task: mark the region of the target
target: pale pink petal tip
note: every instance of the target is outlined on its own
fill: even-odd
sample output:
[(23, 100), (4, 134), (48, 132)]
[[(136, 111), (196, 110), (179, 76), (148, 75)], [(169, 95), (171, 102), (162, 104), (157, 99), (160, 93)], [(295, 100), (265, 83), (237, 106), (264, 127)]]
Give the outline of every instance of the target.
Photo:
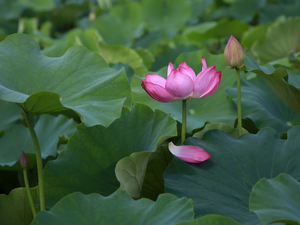
[(187, 64), (185, 61), (183, 62), (178, 66), (177, 70), (182, 73), (187, 75), (191, 77), (190, 78), (194, 81), (196, 79), (196, 75), (193, 69), (187, 65)]
[(206, 69), (207, 69), (207, 64), (205, 59), (203, 55), (201, 59), (202, 63), (202, 71)]
[(169, 62), (167, 75), (168, 77), (174, 68), (173, 64), (171, 63), (173, 62)]
[(190, 163), (199, 163), (204, 161), (210, 158), (211, 157), (209, 153), (204, 150), (203, 148), (196, 146), (187, 145), (177, 146), (170, 142), (169, 145), (169, 149), (171, 153), (183, 161)]

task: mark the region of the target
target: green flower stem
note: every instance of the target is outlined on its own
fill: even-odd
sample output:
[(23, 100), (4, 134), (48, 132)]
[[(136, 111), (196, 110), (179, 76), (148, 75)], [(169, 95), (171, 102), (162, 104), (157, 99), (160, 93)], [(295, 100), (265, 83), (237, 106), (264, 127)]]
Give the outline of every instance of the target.
[(35, 205), (33, 201), (32, 195), (31, 194), (28, 180), (27, 169), (25, 168), (24, 167), (23, 172), (25, 185), (27, 193), (27, 197), (28, 196), (31, 208), (31, 210), (34, 218), (36, 215), (36, 210)]
[(45, 206), (45, 193), (44, 186), (43, 169), (43, 165), (42, 160), (40, 147), (36, 134), (29, 116), (28, 112), (24, 111), (25, 117), (26, 122), (28, 127), (34, 144), (36, 156), (37, 166), (38, 176), (38, 180), (39, 184), (38, 184), (40, 199), (40, 207), (41, 211), (46, 209)]
[(238, 111), (238, 128), (239, 138), (242, 134), (242, 126), (241, 109), (241, 86), (240, 75), (239, 68), (234, 68), (236, 69), (237, 77), (237, 88), (238, 104), (237, 103)]
[(181, 140), (182, 144), (185, 140), (186, 130), (186, 100), (182, 100), (182, 127)]

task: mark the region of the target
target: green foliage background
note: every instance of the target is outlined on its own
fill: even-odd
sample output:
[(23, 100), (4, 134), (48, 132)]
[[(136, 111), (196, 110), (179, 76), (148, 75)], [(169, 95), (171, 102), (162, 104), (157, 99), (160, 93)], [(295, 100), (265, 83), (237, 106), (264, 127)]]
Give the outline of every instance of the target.
[[(299, 212), (299, 141), (298, 137), (300, 121), (300, 2), (296, 0), (72, 0), (2, 0), (0, 7), (0, 224), (75, 224), (121, 224), (255, 224), (300, 224)], [(180, 146), (181, 112), (181, 102), (160, 103), (148, 96), (140, 84), (147, 74), (158, 74), (166, 78), (168, 62), (178, 65), (184, 61), (198, 74), (202, 69), (201, 59), (204, 55), (208, 66), (214, 65), (222, 74), (220, 86), (212, 96), (187, 102), (187, 140), (183, 144), (201, 146), (212, 155), (206, 162), (194, 165), (183, 162), (170, 154), (167, 145), (170, 141)], [(16, 161), (23, 150), (30, 160), (28, 171), (31, 187), (37, 186), (36, 164), (33, 145), (24, 118), (23, 110), (29, 112), (41, 145), (45, 179), (47, 211), (40, 212), (33, 220), (25, 190), (21, 169)], [(246, 55), (245, 65), (242, 69), (242, 101), (243, 135), (238, 138), (236, 130), (237, 109), (236, 78), (235, 71), (228, 69), (224, 61), (223, 52), (230, 35), (234, 35), (242, 45)], [(32, 188), (35, 202), (39, 203), (36, 187)]]

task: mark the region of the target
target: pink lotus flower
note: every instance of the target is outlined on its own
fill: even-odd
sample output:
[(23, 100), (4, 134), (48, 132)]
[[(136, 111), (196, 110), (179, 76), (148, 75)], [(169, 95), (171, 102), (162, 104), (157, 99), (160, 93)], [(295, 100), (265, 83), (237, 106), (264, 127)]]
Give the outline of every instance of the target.
[(196, 77), (196, 75), (192, 68), (188, 66), (186, 62), (180, 64), (176, 70), (171, 62), (170, 62), (168, 66), (168, 75), (167, 79), (155, 74), (147, 74), (146, 79), (142, 81), (142, 86), (149, 95), (156, 100), (162, 102), (169, 102), (176, 101), (180, 99), (184, 99), (201, 98), (208, 96), (214, 93), (217, 89), (220, 83), (221, 77), (221, 72), (217, 72), (215, 65), (208, 67), (203, 56), (202, 59), (202, 70)]
[(204, 150), (204, 149), (200, 147), (187, 145), (177, 146), (170, 142), (169, 145), (169, 149), (171, 153), (180, 159), (186, 162), (193, 163), (199, 163), (204, 161), (210, 158), (211, 157), (209, 153)]
[(224, 58), (226, 63), (231, 69), (234, 68), (240, 68), (244, 66), (245, 55), (241, 45), (240, 44), (235, 38), (233, 35), (231, 35), (225, 48), (224, 53)]

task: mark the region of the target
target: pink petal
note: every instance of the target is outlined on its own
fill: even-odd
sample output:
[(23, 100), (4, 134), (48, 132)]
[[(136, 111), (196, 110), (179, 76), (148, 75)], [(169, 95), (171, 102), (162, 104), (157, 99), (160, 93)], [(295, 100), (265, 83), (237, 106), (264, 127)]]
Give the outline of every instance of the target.
[(185, 99), (189, 97), (193, 90), (194, 83), (190, 77), (190, 76), (187, 75), (180, 72), (176, 70), (172, 70), (171, 74), (168, 76), (165, 87), (168, 92), (173, 96), (180, 99)]
[(165, 88), (166, 80), (165, 78), (159, 75), (155, 74), (147, 74), (146, 77), (146, 81), (148, 82), (162, 86), (164, 88)]
[(209, 153), (204, 150), (203, 148), (195, 146), (187, 145), (177, 146), (170, 142), (169, 145), (169, 149), (171, 153), (180, 159), (186, 162), (193, 163), (197, 163), (202, 162), (210, 158), (211, 157)]
[(217, 79), (214, 80), (214, 83), (212, 83), (211, 88), (212, 89), (208, 89), (205, 93), (200, 96), (200, 98), (206, 97), (214, 93), (218, 88), (221, 80), (221, 76), (222, 72), (217, 72)]
[(214, 66), (209, 67), (198, 74), (195, 81), (194, 86), (194, 88), (192, 98), (202, 98), (210, 95), (214, 93), (217, 89), (220, 83), (221, 79), (221, 72), (217, 72), (216, 69), (217, 68), (213, 65)]
[(177, 101), (178, 99), (171, 95), (166, 91), (165, 87), (166, 79), (158, 75), (149, 75), (148, 73), (145, 80), (142, 80), (142, 86), (149, 95), (154, 99), (161, 102), (168, 102)]
[(203, 55), (201, 59), (202, 63), (202, 71), (206, 69), (207, 69), (207, 64), (205, 59)]
[(195, 72), (194, 71), (191, 67), (188, 66), (186, 62), (184, 62), (180, 64), (177, 69), (178, 71), (187, 75), (190, 76), (193, 81), (195, 80), (196, 76)]
[(167, 75), (169, 76), (171, 72), (174, 68), (173, 64), (172, 63), (171, 61), (168, 66), (168, 70)]

